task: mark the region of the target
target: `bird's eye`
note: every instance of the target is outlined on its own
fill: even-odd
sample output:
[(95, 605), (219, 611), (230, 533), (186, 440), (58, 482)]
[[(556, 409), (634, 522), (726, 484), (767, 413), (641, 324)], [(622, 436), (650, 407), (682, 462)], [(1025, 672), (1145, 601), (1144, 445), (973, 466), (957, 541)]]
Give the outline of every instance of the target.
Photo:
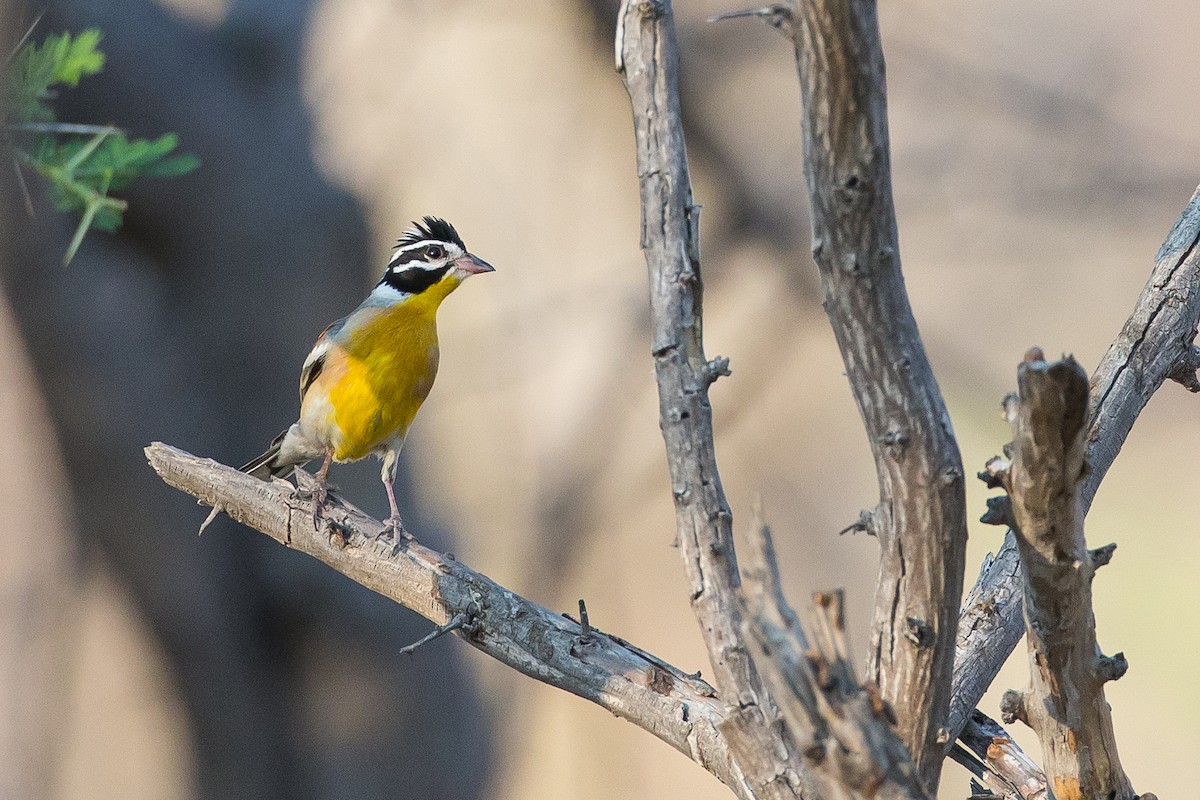
[(431, 245), (426, 250), (426, 256), (431, 259), (441, 259), (445, 254), (445, 249), (438, 245)]

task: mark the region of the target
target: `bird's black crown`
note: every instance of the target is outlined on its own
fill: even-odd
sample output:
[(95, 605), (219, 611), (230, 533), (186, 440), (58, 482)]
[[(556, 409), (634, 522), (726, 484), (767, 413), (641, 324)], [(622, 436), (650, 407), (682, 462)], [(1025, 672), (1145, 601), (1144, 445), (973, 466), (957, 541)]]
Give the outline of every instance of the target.
[(405, 232), (397, 243), (398, 248), (426, 241), (438, 241), (455, 243), (465, 251), (466, 247), (455, 228), (446, 220), (430, 216), (424, 216), (422, 222), (413, 222), (413, 227)]

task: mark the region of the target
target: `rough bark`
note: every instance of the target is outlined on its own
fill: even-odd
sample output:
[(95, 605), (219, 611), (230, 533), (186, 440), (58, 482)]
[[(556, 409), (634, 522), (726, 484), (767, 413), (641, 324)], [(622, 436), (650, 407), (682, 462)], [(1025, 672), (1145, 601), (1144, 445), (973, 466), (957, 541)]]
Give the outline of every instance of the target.
[(874, 686), (864, 687), (857, 681), (844, 635), (843, 595), (839, 592), (815, 595), (807, 632), (784, 597), (769, 528), (758, 523), (751, 540), (740, 596), (743, 635), (755, 645), (750, 652), (809, 768), (807, 773), (822, 799), (924, 800), (929, 797), (910, 755), (897, 734), (891, 709)]
[[(1089, 469), (1079, 490), (1084, 514), (1088, 510), (1103, 477), (1110, 468), (1142, 408), (1165, 381), (1177, 377), (1190, 362), (1200, 314), (1200, 192), (1198, 188), (1158, 252), (1155, 267), (1130, 316), (1092, 376), (1086, 444)], [(960, 625), (964, 631), (982, 630), (985, 634), (960, 636), (955, 665), (954, 692), (950, 717), (950, 732), (954, 738), (968, 721), (972, 712), (1025, 630), (1018, 610), (1022, 580), (1014, 538), (1010, 534), (991, 564), (986, 564), (964, 607)]]
[(1102, 657), (1096, 639), (1091, 590), (1095, 566), (1085, 544), (1082, 490), (1086, 471), (1086, 434), (1088, 411), (1088, 375), (1071, 356), (1050, 364), (1034, 349), (1018, 369), (1019, 396), (1007, 402), (1014, 435), (1008, 484), (1024, 576), (1024, 603), (1031, 672), (1031, 690), (1005, 694), (1004, 721), (1022, 720), (1036, 731), (1042, 744), (1045, 771), (1057, 800), (1132, 800), (1134, 793), (1118, 759), (1110, 711), (1102, 685), (1124, 673), (1124, 656)]
[(959, 740), (980, 759), (985, 772), (981, 777), (994, 794), (1015, 800), (1048, 800), (1045, 775), (1041, 768), (1020, 749), (1001, 726), (981, 712), (976, 710)]
[(586, 631), (577, 622), (524, 599), (450, 557), (413, 542), (399, 548), (378, 540), (384, 524), (335, 499), (319, 518), (320, 528), (314, 526), (310, 502), (296, 499), (292, 486), (283, 481), (263, 482), (220, 464), (156, 442), (145, 449), (148, 460), (163, 480), (292, 549), (311, 555), (357, 582), (443, 626), (458, 620), (458, 635), (489, 656), (529, 676), (589, 700), (648, 731), (700, 764), (745, 798), (749, 797), (717, 726), (724, 718), (724, 707), (711, 686), (632, 645), (589, 626)]
[(901, 734), (928, 786), (936, 786), (943, 757), (966, 546), (966, 510), (961, 459), (948, 415), (910, 308), (903, 281), (891, 184), (884, 64), (874, 0), (807, 0), (793, 4), (788, 29), (792, 33), (804, 105), (803, 132), (805, 167), (813, 224), (813, 256), (819, 268), (825, 303), (875, 459), (881, 498), (873, 524), (882, 547), (867, 673), (895, 709)]
[(699, 207), (693, 204), (679, 107), (677, 51), (672, 10), (668, 0), (625, 0), (619, 10), (616, 35), (616, 65), (632, 101), (642, 212), (641, 243), (649, 273), (653, 355), (660, 402), (660, 426), (664, 437), (676, 511), (678, 543), (691, 589), (692, 607), (700, 625), (720, 695), (736, 710), (726, 731), (755, 797), (796, 797), (802, 791), (797, 759), (774, 721), (775, 712), (754, 668), (741, 633), (736, 594), (740, 582), (732, 535), (732, 517), (716, 465), (708, 387), (729, 368), (727, 360), (705, 358), (702, 337), (702, 291), (698, 239)]

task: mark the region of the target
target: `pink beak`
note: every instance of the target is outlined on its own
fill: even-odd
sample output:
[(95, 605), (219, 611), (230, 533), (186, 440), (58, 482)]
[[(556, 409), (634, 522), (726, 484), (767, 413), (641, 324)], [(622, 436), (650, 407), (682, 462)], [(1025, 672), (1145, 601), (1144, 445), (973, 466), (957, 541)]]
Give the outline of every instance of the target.
[(468, 274), (480, 274), (495, 271), (495, 268), (473, 254), (467, 253), (453, 262), (456, 268)]

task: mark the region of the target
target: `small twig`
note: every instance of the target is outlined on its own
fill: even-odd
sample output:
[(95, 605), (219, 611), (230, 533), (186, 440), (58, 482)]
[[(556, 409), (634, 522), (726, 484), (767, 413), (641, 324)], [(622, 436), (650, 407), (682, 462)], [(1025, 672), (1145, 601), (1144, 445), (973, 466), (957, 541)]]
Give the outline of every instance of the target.
[(1181, 384), (1189, 391), (1195, 393), (1200, 393), (1200, 379), (1198, 379), (1197, 372), (1200, 368), (1200, 347), (1193, 345), (1188, 348), (1175, 369), (1169, 374), (1168, 378)]
[(870, 536), (876, 536), (876, 511), (865, 509), (859, 512), (859, 519), (837, 532), (839, 536), (849, 533), (862, 532)]
[(792, 36), (791, 28), (793, 16), (791, 8), (782, 3), (775, 3), (770, 5), (756, 8), (726, 12), (708, 17), (706, 22), (713, 23), (734, 19), (752, 17), (762, 18), (768, 25), (780, 31), (787, 36)]
[(78, 123), (63, 123), (57, 122), (49, 123), (17, 122), (5, 124), (6, 130), (30, 133), (41, 133), (71, 135), (93, 135), (102, 134), (106, 136), (116, 133), (124, 134), (123, 130), (110, 125), (101, 125)]
[(44, 8), (36, 17), (16, 44), (6, 59), (6, 63), (11, 62), (20, 51), (32, 35), (34, 31), (48, 10)]
[(1102, 547), (1089, 550), (1089, 556), (1094, 568), (1098, 568), (1106, 565), (1110, 563), (1117, 548), (1116, 543), (1111, 543)]
[(219, 504), (213, 506), (210, 512), (200, 526), (197, 533), (197, 536), (201, 536), (209, 525), (223, 512), (223, 507)]
[(590, 624), (587, 610), (585, 600), (580, 598), (578, 603), (580, 618), (581, 633), (579, 637), (580, 643), (585, 644), (591, 641), (592, 630)]
[(460, 611), (453, 616), (450, 621), (437, 627), (428, 634), (415, 642), (400, 649), (399, 654), (410, 654), (423, 645), (463, 627), (467, 624), (470, 618), (467, 612)]
[(13, 164), (17, 180), (23, 199), (25, 208), (28, 214), (31, 219), (36, 219), (36, 215), (31, 196), (27, 183), (22, 172), (20, 162), (14, 159)]

